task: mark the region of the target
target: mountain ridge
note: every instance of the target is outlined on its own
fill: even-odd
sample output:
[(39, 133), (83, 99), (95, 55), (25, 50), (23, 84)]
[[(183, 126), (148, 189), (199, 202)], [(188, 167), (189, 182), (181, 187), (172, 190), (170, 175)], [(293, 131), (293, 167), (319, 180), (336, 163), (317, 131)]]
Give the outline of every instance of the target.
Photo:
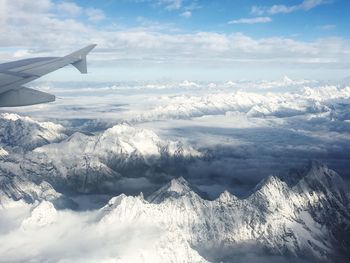
[[(149, 227), (161, 235), (156, 234), (153, 245), (144, 250), (137, 250), (134, 256), (139, 259), (147, 255), (155, 262), (180, 262), (172, 258), (181, 251), (188, 261), (181, 262), (233, 262), (236, 257), (235, 251), (255, 250), (258, 256), (263, 253), (284, 258), (289, 257), (317, 262), (342, 262), (337, 256), (342, 255), (341, 260), (348, 258), (347, 249), (350, 245), (347, 236), (350, 232), (350, 214), (346, 207), (348, 200), (340, 199), (337, 193), (340, 186), (336, 181), (331, 181), (327, 188), (320, 188), (318, 184), (311, 184), (312, 180), (306, 183), (305, 179), (326, 178), (330, 176), (337, 178), (337, 173), (318, 163), (314, 163), (304, 177), (300, 178), (294, 186), (290, 186), (281, 179), (275, 176), (271, 176), (262, 181), (250, 196), (240, 199), (226, 191), (214, 200), (205, 200), (194, 191), (190, 183), (182, 177), (176, 178), (145, 199), (142, 194), (135, 196), (120, 195), (110, 199), (106, 205), (92, 213), (97, 213), (90, 222), (99, 229), (107, 229), (114, 225), (143, 225)], [(22, 224), (23, 231), (33, 231), (39, 227), (43, 228), (58, 224), (57, 218), (61, 212), (51, 205), (52, 200), (46, 200), (42, 198), (39, 202), (40, 206), (34, 203), (32, 215), (25, 219)], [(45, 218), (45, 207), (49, 208), (50, 214)], [(335, 194), (330, 192), (336, 190)]]
[[(165, 196), (165, 192), (172, 193), (162, 200), (155, 198), (129, 197), (123, 196), (118, 197), (118, 204), (105, 215), (110, 219), (127, 218), (128, 207), (132, 207), (132, 218), (159, 218), (155, 221), (165, 227), (169, 225), (178, 227), (187, 236), (190, 243), (206, 260), (220, 263), (223, 246), (227, 246), (223, 254), (228, 253), (229, 249), (240, 243), (255, 243), (255, 246), (261, 246), (276, 255), (287, 255), (317, 262), (329, 262), (336, 248), (336, 243), (339, 247), (345, 241), (344, 236), (333, 232), (338, 223), (350, 226), (349, 211), (346, 216), (337, 215), (344, 221), (328, 225), (323, 225), (319, 222), (320, 218), (331, 220), (327, 214), (321, 213), (317, 218), (309, 209), (318, 207), (308, 203), (308, 197), (303, 193), (294, 192), (297, 188), (290, 188), (283, 181), (276, 177), (271, 177), (263, 182), (258, 190), (247, 198), (239, 199), (227, 192), (222, 193), (217, 199), (211, 201), (202, 199), (188, 188), (189, 183), (180, 177), (161, 189), (162, 193), (158, 192), (156, 196)], [(337, 207), (328, 206), (323, 209), (334, 212)], [(227, 259), (234, 255), (226, 254)], [(273, 192), (277, 189), (285, 192)], [(212, 251), (216, 256), (210, 255)], [(106, 207), (100, 210), (105, 211)], [(310, 191), (314, 190), (311, 186)], [(346, 254), (345, 250), (341, 251)]]
[[(126, 236), (124, 243), (133, 235), (131, 246), (133, 253), (129, 255), (111, 255), (110, 260), (125, 262), (239, 262), (238, 254), (252, 254), (259, 259), (268, 255), (279, 258), (300, 259), (315, 262), (341, 262), (349, 259), (350, 228), (349, 194), (345, 189), (343, 180), (337, 173), (321, 163), (313, 161), (306, 168), (285, 176), (270, 176), (261, 181), (247, 197), (239, 198), (227, 191), (222, 192), (214, 201), (204, 198), (200, 191), (183, 177), (172, 179), (175, 174), (182, 174), (181, 169), (170, 175), (162, 166), (179, 166), (202, 154), (198, 151), (177, 141), (164, 140), (152, 131), (125, 124), (119, 124), (101, 133), (89, 135), (75, 133), (58, 141), (38, 140), (38, 144), (24, 144), (24, 151), (16, 150), (21, 146), (19, 140), (17, 145), (1, 144), (0, 175), (0, 213), (5, 214), (17, 207), (29, 207), (29, 214), (25, 214), (17, 227), (21, 237), (18, 242), (33, 242), (32, 235), (42, 235), (46, 238), (51, 229), (56, 233), (52, 245), (57, 243), (56, 237), (64, 243), (71, 240), (70, 231), (74, 233), (72, 238), (83, 245), (76, 247), (85, 251), (101, 249), (96, 242), (106, 245), (114, 243), (116, 238)], [(76, 209), (77, 204), (69, 198), (71, 194), (105, 193), (105, 189), (115, 189), (119, 186), (119, 192), (123, 192), (123, 184), (135, 186), (149, 184), (153, 178), (167, 183), (156, 191), (138, 195), (139, 189), (135, 187), (134, 194), (116, 194), (101, 208), (79, 213)], [(37, 123), (11, 115), (6, 118), (20, 130), (22, 121), (29, 123), (24, 133), (31, 138), (41, 138), (35, 130), (46, 132), (43, 127), (37, 128)], [(45, 244), (41, 244), (34, 253), (45, 255)], [(0, 249), (0, 254), (11, 253), (5, 244)], [(68, 262), (75, 261), (68, 255)], [(22, 261), (30, 261), (30, 255)], [(17, 231), (8, 231), (10, 236)]]

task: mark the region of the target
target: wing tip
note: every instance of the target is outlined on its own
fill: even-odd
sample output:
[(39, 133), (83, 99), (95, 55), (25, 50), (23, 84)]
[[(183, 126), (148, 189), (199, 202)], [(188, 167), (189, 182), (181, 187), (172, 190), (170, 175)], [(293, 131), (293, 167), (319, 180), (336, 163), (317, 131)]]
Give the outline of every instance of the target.
[(91, 44), (79, 50), (72, 53), (73, 54), (71, 54), (67, 56), (73, 59), (73, 60), (71, 64), (79, 70), (81, 74), (87, 74), (87, 66), (86, 57), (91, 50), (97, 46), (97, 44)]

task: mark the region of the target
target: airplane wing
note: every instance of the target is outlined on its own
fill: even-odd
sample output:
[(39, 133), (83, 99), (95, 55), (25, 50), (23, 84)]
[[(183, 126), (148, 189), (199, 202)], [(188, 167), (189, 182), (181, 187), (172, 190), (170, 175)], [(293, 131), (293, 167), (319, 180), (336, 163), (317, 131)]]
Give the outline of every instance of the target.
[(44, 57), (27, 59), (1, 64), (0, 65), (0, 107), (11, 107), (31, 105), (36, 104), (55, 101), (55, 96), (47, 93), (24, 87), (22, 85), (39, 78), (44, 75), (57, 70), (70, 64), (77, 68), (82, 74), (86, 74), (87, 70), (86, 55), (97, 45), (90, 45), (86, 47), (63, 57)]

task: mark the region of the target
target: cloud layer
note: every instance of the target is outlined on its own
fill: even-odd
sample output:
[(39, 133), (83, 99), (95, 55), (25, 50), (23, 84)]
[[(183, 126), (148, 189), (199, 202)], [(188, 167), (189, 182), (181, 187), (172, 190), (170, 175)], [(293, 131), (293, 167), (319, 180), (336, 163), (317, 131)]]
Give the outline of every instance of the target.
[(236, 20), (229, 21), (228, 24), (251, 24), (264, 23), (268, 23), (272, 21), (273, 20), (269, 17), (255, 17), (253, 18), (244, 18)]
[[(98, 65), (112, 66), (121, 65), (127, 67), (131, 65), (154, 66), (166, 65), (168, 67), (175, 66), (218, 67), (226, 67), (242, 65), (259, 66), (265, 65), (270, 66), (287, 67), (300, 66), (312, 68), (349, 68), (350, 55), (348, 51), (350, 47), (349, 41), (339, 38), (326, 38), (309, 41), (302, 41), (287, 37), (254, 38), (242, 33), (184, 32), (168, 25), (145, 24), (133, 27), (125, 27), (113, 24), (99, 26), (95, 23), (108, 20), (103, 11), (95, 8), (84, 8), (74, 3), (68, 2), (54, 3), (49, 0), (29, 1), (15, 1), (3, 1), (0, 16), (0, 46), (7, 49), (0, 54), (0, 59), (6, 59), (40, 55), (52, 55), (55, 51), (59, 54), (63, 54), (88, 43), (98, 43), (98, 49), (91, 56), (92, 61), (104, 62)], [(239, 24), (267, 23), (272, 19), (268, 17), (257, 17), (234, 20), (228, 23)], [(191, 10), (183, 10), (182, 15), (186, 17), (191, 17)], [(165, 2), (174, 8), (182, 2)], [(313, 6), (309, 2), (305, 2), (302, 8), (309, 8)], [(61, 49), (57, 50), (58, 42)]]
[(321, 5), (329, 3), (329, 1), (327, 0), (303, 0), (300, 4), (294, 5), (273, 5), (268, 7), (258, 6), (253, 6), (251, 9), (251, 13), (256, 15), (260, 15), (267, 14), (272, 15), (284, 13), (284, 14), (299, 11), (308, 11)]

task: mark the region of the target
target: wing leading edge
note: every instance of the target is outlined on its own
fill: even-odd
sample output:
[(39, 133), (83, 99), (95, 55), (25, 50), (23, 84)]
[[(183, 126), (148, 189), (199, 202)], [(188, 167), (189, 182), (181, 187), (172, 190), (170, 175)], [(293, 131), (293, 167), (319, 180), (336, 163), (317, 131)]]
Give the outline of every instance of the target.
[(55, 96), (47, 93), (24, 87), (22, 85), (39, 78), (44, 75), (57, 70), (70, 64), (77, 68), (82, 74), (87, 74), (87, 68), (86, 55), (97, 45), (90, 45), (63, 57), (37, 58), (28, 59), (2, 64), (0, 66), (0, 107), (11, 107), (32, 105), (37, 104), (55, 101)]

